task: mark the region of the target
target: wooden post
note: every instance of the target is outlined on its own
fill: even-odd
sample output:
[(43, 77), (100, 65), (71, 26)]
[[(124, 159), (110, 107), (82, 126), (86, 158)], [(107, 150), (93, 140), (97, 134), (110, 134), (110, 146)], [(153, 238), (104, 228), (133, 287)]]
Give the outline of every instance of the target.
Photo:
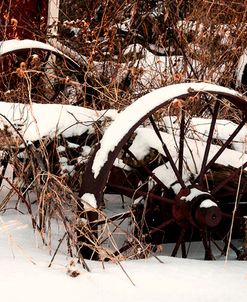
[(47, 34), (50, 42), (50, 40), (55, 40), (53, 39), (57, 36), (58, 26), (59, 16), (59, 12), (60, 0), (49, 0), (48, 5), (48, 12), (47, 27), (48, 27)]

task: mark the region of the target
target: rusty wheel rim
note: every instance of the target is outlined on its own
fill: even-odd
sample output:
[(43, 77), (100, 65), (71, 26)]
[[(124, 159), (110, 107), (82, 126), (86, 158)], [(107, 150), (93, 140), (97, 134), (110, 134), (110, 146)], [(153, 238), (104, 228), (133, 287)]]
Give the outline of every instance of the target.
[[(2, 101), (7, 101), (16, 102), (17, 98), (19, 102), (28, 103), (32, 101), (40, 103), (51, 103), (78, 104), (82, 102), (84, 95), (83, 87), (84, 79), (84, 74), (79, 65), (67, 56), (50, 46), (45, 49), (46, 45), (40, 42), (34, 41), (34, 48), (24, 47), (25, 40), (17, 44), (16, 49), (9, 51), (1, 52), (0, 63), (1, 79), (0, 83), (1, 91), (1, 96)], [(42, 44), (43, 49), (35, 46), (35, 42)], [(22, 43), (24, 45), (18, 45)]]
[[(239, 232), (246, 210), (245, 202), (246, 198), (246, 191), (244, 187), (232, 186), (233, 179), (240, 178), (247, 165), (247, 158), (244, 154), (240, 165), (226, 173), (227, 177), (223, 177), (216, 184), (215, 178), (210, 179), (210, 173), (216, 169), (219, 161), (226, 155), (231, 156), (237, 153), (228, 149), (243, 130), (246, 122), (246, 100), (240, 95), (233, 91), (213, 85), (197, 83), (195, 84), (184, 84), (185, 91), (169, 99), (165, 99), (129, 127), (129, 131), (119, 139), (114, 149), (107, 152), (107, 159), (102, 163), (98, 173), (95, 173), (95, 163), (102, 147), (102, 143), (97, 147), (87, 166), (81, 192), (81, 197), (86, 193), (93, 194), (100, 205), (104, 199), (104, 193), (113, 191), (132, 197), (134, 204), (132, 208), (139, 231), (141, 228), (141, 237), (134, 231), (134, 235), (147, 244), (157, 245), (161, 243), (167, 243), (173, 238), (175, 243), (170, 255), (175, 256), (179, 253), (183, 258), (188, 256), (191, 238), (196, 233), (204, 248), (204, 259), (214, 259), (211, 247), (218, 240), (223, 242), (220, 252), (225, 253), (226, 247), (232, 248), (238, 255), (239, 251), (232, 243), (229, 236), (232, 221), (237, 225), (233, 232)], [(135, 131), (144, 132), (146, 128), (160, 144), (156, 149), (159, 154), (155, 153), (159, 158), (159, 167), (169, 166), (168, 172), (173, 175), (173, 183), (167, 182), (160, 178), (158, 174), (154, 173), (154, 162), (133, 168), (139, 182), (131, 187), (127, 178), (117, 185), (113, 173), (115, 160), (120, 157), (124, 162), (123, 155), (135, 162), (137, 156), (131, 147), (130, 141), (136, 141), (133, 135)], [(189, 127), (193, 118), (198, 118), (199, 115), (211, 120), (208, 129), (208, 134), (204, 136), (203, 151), (200, 155), (200, 163), (196, 165), (189, 178), (184, 176), (188, 167), (199, 159), (194, 159), (196, 150), (188, 147), (191, 143), (189, 136)], [(216, 123), (222, 115), (222, 111), (226, 109), (226, 104), (232, 108), (233, 112), (237, 113), (238, 123), (225, 140), (220, 142), (220, 146), (214, 147)], [(173, 120), (174, 114), (178, 119), (177, 128), (170, 129), (172, 133), (169, 137), (173, 139), (173, 150), (166, 140), (165, 128), (159, 119), (163, 112)], [(200, 104), (200, 113), (190, 108), (189, 103), (196, 100)], [(237, 195), (242, 197), (237, 203), (240, 211), (232, 215)], [(168, 231), (175, 227), (177, 236), (171, 236)], [(154, 183), (153, 187), (147, 189), (147, 184), (150, 180)], [(161, 212), (159, 217), (154, 219), (157, 209)], [(165, 87), (159, 91), (164, 93), (170, 88)], [(200, 144), (200, 140), (193, 139), (193, 143)], [(137, 204), (137, 198), (146, 200)], [(175, 84), (171, 89), (179, 88)], [(175, 131), (179, 132), (178, 137)], [(199, 135), (197, 132), (192, 135)], [(227, 198), (231, 202), (226, 202)]]

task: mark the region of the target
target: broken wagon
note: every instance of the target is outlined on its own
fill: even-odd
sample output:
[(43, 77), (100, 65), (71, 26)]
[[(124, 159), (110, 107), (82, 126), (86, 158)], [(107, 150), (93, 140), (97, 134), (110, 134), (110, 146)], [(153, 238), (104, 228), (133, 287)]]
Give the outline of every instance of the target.
[[(154, 253), (163, 247), (168, 254), (175, 256), (190, 257), (195, 251), (194, 242), (199, 242), (203, 248), (203, 258), (214, 259), (213, 249), (225, 255), (231, 248), (236, 254), (238, 259), (246, 259), (246, 230), (247, 194), (246, 169), (247, 165), (246, 144), (247, 129), (246, 124), (246, 98), (234, 90), (217, 85), (203, 82), (189, 82), (170, 85), (153, 91), (141, 97), (120, 113), (116, 113), (110, 126), (99, 135), (100, 140), (90, 139), (80, 134), (81, 144), (91, 148), (84, 163), (77, 202), (77, 214), (76, 227), (77, 241), (76, 245), (79, 252), (84, 258), (105, 259), (132, 257), (144, 257)], [(56, 48), (38, 41), (23, 40), (17, 41), (12, 40), (1, 43), (1, 100), (11, 102), (15, 99), (21, 100), (21, 113), (28, 113), (18, 117), (20, 123), (14, 123), (9, 116), (2, 114), (3, 119), (24, 142), (28, 128), (35, 123), (36, 114), (29, 105), (38, 101), (40, 106), (50, 103), (57, 103), (75, 119), (77, 123), (85, 125), (85, 120), (80, 121), (74, 110), (85, 94), (85, 74), (78, 63)], [(105, 109), (98, 118), (86, 122), (97, 126), (102, 117), (109, 117)], [(42, 167), (42, 171), (47, 169), (40, 155), (35, 159), (37, 165)], [(52, 156), (48, 158), (55, 162), (57, 152), (53, 147), (45, 149), (48, 153), (52, 150)], [(3, 160), (2, 179), (9, 160), (7, 155)], [(233, 239), (241, 239), (236, 245)], [(37, 151), (40, 145), (34, 145)], [(29, 147), (24, 144), (24, 149)]]

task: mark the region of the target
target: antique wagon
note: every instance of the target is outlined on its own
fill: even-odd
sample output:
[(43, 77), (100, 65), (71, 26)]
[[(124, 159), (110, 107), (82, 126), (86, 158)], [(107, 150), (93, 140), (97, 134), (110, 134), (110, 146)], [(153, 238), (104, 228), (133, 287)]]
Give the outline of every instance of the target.
[[(188, 257), (192, 251), (191, 242), (200, 241), (204, 249), (205, 259), (213, 259), (212, 244), (223, 254), (230, 248), (236, 252), (238, 259), (246, 259), (247, 173), (246, 139), (247, 133), (246, 125), (247, 115), (246, 97), (233, 90), (218, 85), (201, 82), (195, 83), (191, 82), (167, 86), (153, 91), (137, 100), (118, 115), (99, 142), (92, 146), (94, 150), (87, 162), (83, 175), (78, 201), (77, 247), (82, 256), (88, 258), (109, 259), (127, 254), (133, 257), (140, 257), (153, 252), (161, 245), (171, 247), (170, 255), (176, 256), (181, 248), (181, 257)], [(82, 104), (84, 99), (90, 95), (85, 74), (86, 58), (80, 57), (80, 62), (54, 47), (41, 41), (21, 40), (10, 40), (0, 44), (1, 65), (0, 97), (2, 101), (18, 99), (19, 102), (34, 101), (45, 103)], [(1, 39), (12, 38), (32, 38), (42, 40), (47, 29), (48, 8), (47, 1), (17, 1), (12, 1), (10, 10), (6, 1), (2, 2), (1, 11)], [(232, 243), (233, 238), (243, 240), (242, 249)], [(17, 6), (25, 2), (25, 10), (19, 14)], [(7, 165), (5, 159), (4, 172)]]

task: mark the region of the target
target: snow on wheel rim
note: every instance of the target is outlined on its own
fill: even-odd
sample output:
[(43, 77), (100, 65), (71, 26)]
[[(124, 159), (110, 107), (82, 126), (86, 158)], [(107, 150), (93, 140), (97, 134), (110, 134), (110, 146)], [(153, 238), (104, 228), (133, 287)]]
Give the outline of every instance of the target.
[(26, 39), (25, 40), (21, 40), (11, 39), (13, 40), (8, 40), (0, 42), (0, 56), (3, 56), (8, 54), (12, 52), (29, 49), (38, 49), (47, 51), (51, 51), (51, 52), (66, 58), (67, 59), (72, 63), (77, 66), (79, 67), (79, 65), (72, 59), (61, 51), (49, 44), (38, 41)]
[(114, 151), (117, 145), (121, 140), (124, 137), (130, 132), (141, 119), (145, 119), (146, 116), (161, 106), (165, 105), (165, 103), (173, 99), (188, 95), (193, 92), (194, 94), (200, 92), (217, 93), (231, 97), (235, 97), (243, 102), (243, 96), (235, 90), (221, 86), (203, 82), (198, 83), (182, 83), (168, 86), (157, 89), (143, 96), (129, 106), (122, 112), (117, 117), (110, 127), (106, 131), (100, 143), (100, 147), (96, 153), (92, 166), (92, 170), (95, 179), (98, 177), (102, 169), (108, 160), (109, 158), (109, 153)]
[[(241, 130), (246, 134), (246, 128), (245, 124), (247, 120), (246, 100), (237, 92), (227, 88), (212, 84), (204, 83), (187, 83), (173, 85), (155, 90), (139, 99), (120, 114), (108, 129), (89, 160), (83, 177), (80, 196), (90, 193), (96, 201), (99, 212), (104, 212), (104, 208), (111, 213), (112, 205), (108, 199), (108, 194), (115, 194), (119, 197), (126, 196), (130, 199), (129, 215), (125, 223), (134, 227), (127, 232), (127, 242), (124, 246), (117, 245), (116, 253), (121, 253), (136, 247), (128, 238), (134, 236), (134, 242), (141, 242), (148, 245), (173, 242), (174, 246), (171, 255), (176, 256), (180, 247), (184, 258), (190, 251), (190, 241), (200, 240), (205, 250), (205, 259), (214, 259), (211, 248), (211, 241), (206, 239), (210, 231), (224, 243), (224, 237), (229, 225), (229, 217), (235, 218), (231, 213), (236, 187), (232, 184), (226, 185), (242, 169), (247, 168), (247, 155), (229, 148)], [(231, 110), (223, 110), (229, 106), (238, 117), (229, 134), (224, 133), (224, 137), (217, 147), (213, 142), (218, 116), (232, 114)], [(205, 143), (201, 137), (204, 132), (193, 129), (194, 137), (189, 134), (191, 123), (198, 115), (202, 118), (208, 118), (209, 124)], [(171, 119), (176, 116), (179, 127), (172, 123), (173, 130), (170, 134), (164, 119), (167, 115)], [(131, 167), (130, 172), (115, 166), (116, 158), (122, 159), (123, 163)], [(241, 205), (238, 220), (235, 225), (237, 229), (246, 211), (245, 202)], [(222, 166), (227, 168), (220, 179), (217, 173)], [(134, 216), (134, 220), (141, 235), (131, 223), (131, 212)], [(231, 159), (240, 158), (237, 165), (233, 167)], [(247, 189), (243, 194), (243, 199), (247, 198)], [(95, 219), (89, 219), (89, 223), (94, 223)], [(177, 105), (177, 100), (182, 103), (181, 107)], [(111, 217), (107, 221), (111, 226)], [(117, 240), (118, 233), (113, 233)], [(113, 201), (119, 202), (116, 196)], [(233, 247), (238, 255), (239, 251)], [(196, 139), (198, 132), (200, 137)], [(184, 248), (187, 241), (187, 249)]]

